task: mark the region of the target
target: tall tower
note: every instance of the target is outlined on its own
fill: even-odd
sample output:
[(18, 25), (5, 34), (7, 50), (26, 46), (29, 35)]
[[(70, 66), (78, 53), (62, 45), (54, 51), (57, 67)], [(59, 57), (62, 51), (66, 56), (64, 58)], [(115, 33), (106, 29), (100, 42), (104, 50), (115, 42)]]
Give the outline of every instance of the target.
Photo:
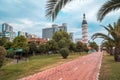
[(88, 43), (88, 26), (85, 15), (84, 13), (83, 15), (82, 28), (82, 39), (83, 43)]

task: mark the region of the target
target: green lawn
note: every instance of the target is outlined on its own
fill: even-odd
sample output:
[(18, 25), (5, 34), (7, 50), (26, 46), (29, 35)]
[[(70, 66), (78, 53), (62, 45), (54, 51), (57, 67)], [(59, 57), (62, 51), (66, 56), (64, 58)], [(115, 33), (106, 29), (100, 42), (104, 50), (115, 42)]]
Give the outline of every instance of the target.
[(100, 73), (100, 79), (98, 80), (120, 80), (120, 62), (115, 62), (113, 56), (107, 55), (106, 54), (103, 58), (103, 60)]
[(30, 57), (28, 62), (21, 62), (17, 64), (12, 64), (4, 66), (0, 69), (0, 80), (15, 80), (28, 75), (33, 74), (37, 72), (39, 72), (51, 67), (58, 65), (71, 60), (76, 58), (80, 56), (79, 54), (70, 54), (68, 57), (68, 59), (62, 59), (61, 55), (59, 54), (55, 54), (57, 55), (39, 55)]

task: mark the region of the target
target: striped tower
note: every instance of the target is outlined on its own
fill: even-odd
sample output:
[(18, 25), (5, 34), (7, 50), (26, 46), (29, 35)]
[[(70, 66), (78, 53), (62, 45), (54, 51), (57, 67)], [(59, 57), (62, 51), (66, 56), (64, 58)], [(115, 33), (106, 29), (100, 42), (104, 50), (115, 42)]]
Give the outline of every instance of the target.
[(85, 16), (85, 14), (83, 14), (82, 29), (82, 39), (83, 43), (88, 43), (88, 26)]

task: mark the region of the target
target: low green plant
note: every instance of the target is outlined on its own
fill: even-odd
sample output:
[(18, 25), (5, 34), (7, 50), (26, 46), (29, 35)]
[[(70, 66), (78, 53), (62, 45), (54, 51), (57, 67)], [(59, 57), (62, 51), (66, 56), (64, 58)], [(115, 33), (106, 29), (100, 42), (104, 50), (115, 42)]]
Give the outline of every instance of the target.
[(68, 57), (69, 53), (69, 49), (67, 48), (61, 48), (60, 50), (61, 56), (65, 59)]

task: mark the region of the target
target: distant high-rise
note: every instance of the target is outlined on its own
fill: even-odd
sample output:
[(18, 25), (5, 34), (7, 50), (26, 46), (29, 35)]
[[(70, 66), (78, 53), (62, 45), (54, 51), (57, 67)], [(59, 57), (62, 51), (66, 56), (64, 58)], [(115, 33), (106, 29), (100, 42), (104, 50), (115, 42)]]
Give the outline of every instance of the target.
[(25, 33), (21, 31), (18, 31), (18, 36), (25, 36)]
[(70, 40), (73, 41), (73, 33), (71, 33), (73, 32), (69, 33), (70, 37)]
[(88, 43), (88, 26), (85, 16), (85, 14), (83, 14), (82, 29), (82, 42), (84, 43)]
[(3, 23), (2, 26), (2, 37), (8, 37), (6, 38), (10, 39), (11, 42), (14, 38), (15, 38), (16, 34), (17, 33), (13, 32), (13, 27), (6, 23)]
[(51, 28), (46, 28), (42, 29), (42, 38), (48, 39), (52, 39), (53, 34), (57, 31), (59, 30), (63, 30), (67, 32), (67, 25), (68, 24), (64, 23), (60, 26), (59, 26), (55, 24), (53, 24)]
[(2, 26), (2, 32), (13, 32), (13, 27), (6, 23), (3, 23)]

